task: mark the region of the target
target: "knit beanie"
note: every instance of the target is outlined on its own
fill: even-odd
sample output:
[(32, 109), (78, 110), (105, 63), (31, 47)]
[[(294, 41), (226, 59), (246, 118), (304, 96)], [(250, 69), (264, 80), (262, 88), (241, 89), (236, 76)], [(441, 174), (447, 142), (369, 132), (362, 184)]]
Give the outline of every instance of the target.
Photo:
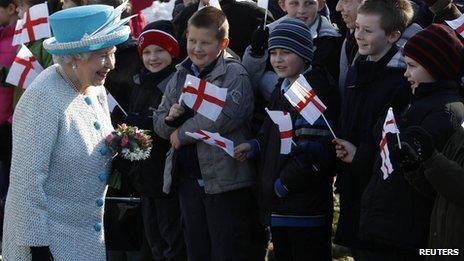
[(458, 80), (462, 72), (464, 61), (464, 46), (454, 31), (446, 25), (440, 24), (432, 24), (409, 39), (404, 48), (403, 54), (414, 60), (423, 66), (432, 77), (436, 80)]
[(289, 50), (295, 53), (304, 59), (308, 61), (312, 61), (313, 57), (313, 43), (311, 34), (309, 29), (305, 23), (301, 21), (296, 19), (289, 18), (283, 20), (275, 26), (273, 30), (270, 32), (268, 44), (268, 51), (277, 48), (281, 48)]
[(156, 45), (161, 47), (171, 54), (172, 57), (177, 58), (179, 54), (179, 45), (178, 41), (174, 38), (175, 32), (174, 26), (171, 21), (163, 20), (159, 20), (161, 21), (156, 21), (149, 24), (143, 29), (138, 39), (138, 53), (142, 58), (143, 51), (147, 46), (152, 45)]

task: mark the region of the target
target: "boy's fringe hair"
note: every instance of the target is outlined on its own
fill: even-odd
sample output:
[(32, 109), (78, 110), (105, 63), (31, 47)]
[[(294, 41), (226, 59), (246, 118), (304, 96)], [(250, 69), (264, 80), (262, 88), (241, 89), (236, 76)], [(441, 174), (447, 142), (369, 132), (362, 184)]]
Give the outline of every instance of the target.
[(188, 21), (188, 27), (193, 26), (199, 28), (205, 28), (214, 30), (216, 33), (215, 35), (218, 40), (222, 40), (223, 39), (228, 38), (229, 30), (229, 24), (227, 19), (223, 11), (211, 6), (207, 6), (197, 11)]
[(380, 25), (383, 30), (385, 30), (386, 34), (389, 34), (395, 31), (399, 31), (402, 34), (412, 21), (414, 13), (411, 3), (407, 0), (366, 0), (359, 6), (358, 13), (363, 14), (375, 14), (380, 15)]

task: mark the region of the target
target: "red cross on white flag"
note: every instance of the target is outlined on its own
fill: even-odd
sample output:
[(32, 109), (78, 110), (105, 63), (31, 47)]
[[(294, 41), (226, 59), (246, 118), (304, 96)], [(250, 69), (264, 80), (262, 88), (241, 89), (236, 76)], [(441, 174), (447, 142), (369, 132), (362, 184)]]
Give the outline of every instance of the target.
[(39, 63), (30, 51), (26, 46), (22, 45), (10, 68), (9, 72), (6, 79), (6, 82), (19, 87), (25, 90), (38, 75), (42, 70), (43, 72), (43, 67)]
[(387, 114), (383, 127), (382, 133), (382, 137), (381, 141), (379, 145), (380, 149), (380, 153), (382, 160), (381, 170), (383, 174), (383, 179), (385, 180), (393, 171), (394, 170), (390, 160), (390, 158), (388, 146), (387, 133), (390, 133), (399, 134), (399, 131), (397, 127), (392, 108), (390, 107), (387, 113)]
[(281, 111), (272, 111), (265, 108), (266, 111), (271, 119), (278, 127), (279, 128), (281, 144), (280, 151), (281, 154), (289, 154), (291, 151), (292, 144), (293, 142), (292, 137), (293, 139), (293, 130), (291, 117), (289, 113)]
[(459, 34), (463, 37), (464, 37), (464, 14), (458, 18), (454, 20), (448, 21), (444, 21)]
[(323, 113), (327, 108), (317, 96), (315, 92), (306, 80), (301, 74), (298, 79), (293, 83), (289, 89), (284, 95), (287, 99), (303, 117), (307, 121), (312, 125)]
[(233, 141), (230, 140), (223, 137), (218, 133), (213, 133), (203, 130), (198, 130), (192, 133), (190, 132), (185, 132), (185, 134), (195, 139), (200, 140), (210, 145), (218, 147), (222, 149), (228, 154), (232, 157), (234, 156), (234, 145)]
[(215, 122), (221, 112), (226, 100), (227, 92), (227, 88), (221, 88), (191, 75), (187, 75), (181, 95), (181, 99), (186, 105), (202, 115)]
[(14, 35), (12, 44), (13, 46), (26, 43), (35, 41), (44, 38), (51, 37), (51, 32), (50, 27), (48, 21), (49, 13), (47, 3), (44, 3), (32, 6), (29, 10), (24, 13), (24, 18), (17, 21)]

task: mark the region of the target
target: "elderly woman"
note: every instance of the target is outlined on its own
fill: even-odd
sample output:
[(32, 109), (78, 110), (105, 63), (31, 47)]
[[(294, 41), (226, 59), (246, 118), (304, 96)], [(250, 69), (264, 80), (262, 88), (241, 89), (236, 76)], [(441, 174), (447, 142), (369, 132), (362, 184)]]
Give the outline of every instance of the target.
[(36, 260), (83, 260), (102, 261), (106, 260), (103, 226), (103, 211), (108, 167), (111, 159), (104, 141), (105, 136), (113, 130), (110, 120), (106, 94), (103, 85), (107, 74), (114, 66), (114, 46), (129, 39), (130, 30), (128, 26), (124, 26), (125, 20), (119, 21), (119, 12), (112, 7), (103, 5), (95, 5), (72, 8), (55, 13), (49, 19), (55, 37), (44, 41), (44, 48), (53, 55), (58, 63), (44, 70), (26, 90), (16, 108), (13, 123), (13, 153), (10, 186), (7, 197), (4, 230), (3, 259), (13, 261)]

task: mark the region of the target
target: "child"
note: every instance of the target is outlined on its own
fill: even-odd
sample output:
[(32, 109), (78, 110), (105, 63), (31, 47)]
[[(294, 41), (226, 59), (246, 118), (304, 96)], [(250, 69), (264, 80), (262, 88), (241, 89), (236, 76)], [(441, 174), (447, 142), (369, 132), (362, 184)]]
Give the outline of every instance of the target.
[(330, 171), (326, 171), (327, 157), (320, 141), (330, 135), (329, 129), (322, 118), (317, 120), (312, 127), (293, 107), (286, 99), (283, 94), (300, 75), (304, 73), (312, 87), (328, 108), (325, 113), (329, 119), (334, 119), (336, 114), (338, 91), (335, 85), (330, 86), (326, 81), (321, 81), (321, 75), (310, 66), (313, 58), (312, 38), (308, 27), (301, 21), (293, 19), (287, 19), (281, 21), (270, 33), (269, 44), (270, 60), (273, 67), (280, 79), (273, 92), (268, 106), (269, 110), (278, 110), (290, 113), (293, 127), (293, 139), (297, 145), (289, 155), (280, 155), (280, 137), (278, 128), (268, 116), (265, 119), (257, 139), (238, 145), (235, 149), (236, 157), (242, 161), (259, 153), (261, 160), (260, 176), (261, 180), (260, 188), (264, 212), (271, 215), (266, 215), (267, 225), (271, 227), (272, 238), (276, 260), (331, 260), (332, 190), (332, 182), (333, 176)]
[[(176, 150), (172, 163), (178, 184), (181, 211), (184, 223), (184, 232), (189, 260), (247, 260), (252, 247), (250, 243), (251, 217), (251, 194), (250, 187), (254, 182), (250, 162), (239, 163), (220, 149), (198, 141), (188, 137), (185, 132), (193, 132), (200, 129), (218, 133), (237, 144), (246, 140), (248, 133), (247, 121), (251, 115), (253, 99), (250, 83), (246, 71), (238, 61), (231, 59), (225, 51), (228, 45), (228, 22), (223, 12), (213, 7), (205, 7), (194, 14), (188, 22), (187, 45), (188, 58), (177, 66), (177, 71), (167, 85), (163, 100), (154, 117), (155, 132), (162, 138), (169, 139)], [(215, 122), (177, 103), (188, 73), (222, 88), (227, 88), (227, 97), (221, 113)]]
[(340, 215), (335, 238), (336, 243), (352, 248), (353, 255), (357, 258), (362, 258), (362, 250), (371, 247), (368, 243), (358, 238), (358, 228), (361, 206), (361, 197), (372, 174), (373, 164), (379, 148), (378, 141), (372, 135), (375, 124), (380, 120), (383, 125), (384, 116), (389, 107), (393, 107), (394, 112), (401, 112), (406, 106), (409, 101), (410, 93), (408, 84), (404, 77), (405, 65), (400, 50), (395, 44), (412, 18), (412, 8), (408, 0), (366, 0), (359, 6), (355, 27), (355, 36), (359, 49), (360, 57), (348, 73), (346, 84), (346, 91), (343, 101), (340, 119), (340, 128), (339, 139), (333, 140), (336, 144), (337, 156), (346, 164), (342, 165), (336, 182), (336, 186), (340, 194)]
[[(141, 205), (146, 237), (155, 260), (171, 259), (176, 260), (185, 259), (185, 246), (182, 234), (178, 196), (176, 190), (167, 195), (162, 192), (165, 155), (170, 148), (169, 141), (159, 137), (151, 133), (156, 144), (153, 148), (149, 159), (142, 162), (134, 168), (132, 172), (135, 187), (141, 195)], [(172, 77), (175, 71), (175, 60), (179, 54), (179, 44), (174, 37), (175, 33), (173, 25), (170, 21), (162, 20), (151, 23), (144, 28), (138, 40), (138, 51), (144, 65), (134, 78), (135, 86), (131, 94), (127, 110), (128, 116), (124, 119), (128, 124), (137, 126), (142, 129), (153, 130), (153, 112), (159, 105), (168, 82)]]
[[(457, 175), (447, 172), (448, 168), (443, 168), (440, 173), (436, 173), (434, 163), (445, 162), (439, 157), (434, 157), (438, 160), (429, 160), (435, 152), (442, 152), (445, 145), (451, 136), (458, 129), (462, 129), (461, 124), (464, 118), (464, 107), (460, 93), (459, 81), (461, 76), (464, 62), (464, 46), (454, 31), (445, 25), (433, 24), (414, 36), (405, 44), (404, 53), (408, 67), (405, 76), (411, 84), (414, 97), (410, 106), (401, 119), (400, 126), (400, 131), (404, 131), (401, 150), (397, 146), (394, 151), (398, 156), (398, 167), (404, 171), (405, 175), (397, 175), (390, 180), (391, 186), (396, 186), (395, 193), (398, 197), (403, 199), (401, 203), (394, 202), (395, 208), (406, 212), (405, 206), (413, 209), (415, 227), (422, 229), (419, 239), (412, 237), (415, 230), (407, 231), (410, 239), (422, 244), (416, 248), (459, 248), (463, 243), (461, 234), (455, 232), (460, 230), (457, 224), (463, 222), (458, 213), (463, 209), (456, 205), (454, 199), (460, 194), (457, 189), (461, 178)], [(456, 144), (448, 144), (446, 156), (459, 160), (452, 154), (456, 154), (459, 142), (454, 138)], [(431, 203), (434, 197), (438, 193), (433, 210), (430, 228), (429, 245), (426, 245)], [(399, 190), (407, 179), (415, 188), (410, 187), (410, 191)], [(374, 193), (370, 194), (376, 198), (382, 198)], [(422, 194), (430, 198), (421, 200)], [(407, 157), (414, 151), (415, 157)], [(385, 198), (392, 199), (385, 195), (381, 195)], [(430, 204), (425, 206), (424, 201)]]
[(16, 48), (12, 46), (12, 41), (16, 22), (18, 18), (16, 10), (16, 3), (12, 0), (0, 0), (0, 26), (3, 27), (0, 31), (0, 114), (0, 203), (0, 219), (3, 223), (3, 202), (5, 198), (9, 181), (11, 154), (12, 132), (11, 127), (13, 112), (13, 97), (14, 89), (6, 84), (5, 80), (8, 73), (8, 69), (11, 65), (16, 55)]
[[(269, 33), (282, 21), (291, 18), (300, 20), (308, 26), (312, 35), (315, 49), (312, 65), (323, 67), (331, 75), (334, 80), (338, 79), (339, 55), (338, 55), (341, 45), (341, 36), (325, 16), (318, 14), (318, 0), (281, 0), (278, 5), (288, 14), (278, 20), (268, 25)], [(251, 45), (247, 48), (243, 57), (243, 63), (249, 72), (252, 81), (256, 86), (265, 100), (269, 101), (271, 95), (278, 78), (271, 68), (266, 68), (266, 64), (268, 57), (266, 51), (267, 39), (266, 34), (261, 27), (254, 32)]]

